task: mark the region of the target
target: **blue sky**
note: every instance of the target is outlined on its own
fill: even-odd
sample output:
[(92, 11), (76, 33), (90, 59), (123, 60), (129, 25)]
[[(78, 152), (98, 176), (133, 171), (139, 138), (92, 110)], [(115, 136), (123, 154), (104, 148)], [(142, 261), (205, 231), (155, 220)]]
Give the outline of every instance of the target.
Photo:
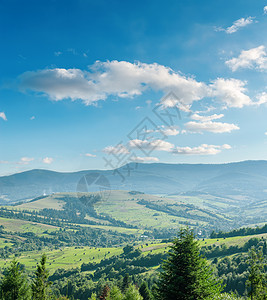
[[(120, 166), (130, 161), (147, 162), (190, 163), (215, 163), (255, 159), (267, 159), (267, 75), (267, 1), (224, 1), (95, 1), (27, 1), (1, 0), (0, 5), (1, 66), (0, 92), (0, 176), (35, 168), (44, 168), (61, 171), (71, 171), (83, 169), (102, 169)], [(171, 122), (164, 122), (155, 112), (161, 114), (165, 112), (180, 112)], [(140, 135), (141, 124), (147, 125), (141, 129), (146, 133)], [(111, 162), (108, 166), (103, 156)]]

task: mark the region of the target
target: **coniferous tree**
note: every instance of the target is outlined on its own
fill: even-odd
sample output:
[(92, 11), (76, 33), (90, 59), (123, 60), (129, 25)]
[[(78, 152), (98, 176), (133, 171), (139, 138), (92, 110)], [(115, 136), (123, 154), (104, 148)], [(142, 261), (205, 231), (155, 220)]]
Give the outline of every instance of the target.
[(267, 280), (266, 275), (264, 272), (264, 261), (262, 253), (260, 252), (257, 253), (254, 248), (252, 248), (249, 253), (249, 258), (250, 270), (248, 278), (247, 283), (250, 289), (249, 293), (248, 293), (251, 299), (252, 300), (266, 300), (267, 298)]
[(169, 257), (162, 266), (163, 270), (160, 275), (157, 291), (157, 298), (163, 300), (188, 300), (209, 299), (220, 293), (222, 289), (221, 284), (214, 279), (212, 271), (205, 258), (201, 257), (199, 244), (194, 238), (193, 231), (188, 228), (181, 229), (177, 238), (173, 242), (169, 256)]
[(120, 290), (117, 286), (114, 285), (110, 290), (108, 295), (107, 300), (122, 300), (123, 298), (123, 296)]
[(143, 282), (140, 287), (139, 290), (140, 295), (142, 296), (144, 300), (152, 300), (152, 296), (147, 284), (147, 282)]
[(26, 276), (23, 273), (18, 262), (14, 259), (11, 263), (10, 267), (5, 271), (5, 274), (0, 285), (0, 291), (1, 299), (8, 300), (29, 300), (31, 297), (30, 293), (30, 289), (28, 285)]
[(47, 258), (45, 254), (43, 254), (41, 258), (40, 264), (37, 265), (37, 269), (35, 273), (35, 278), (32, 285), (32, 295), (34, 300), (47, 300), (49, 296), (48, 297), (49, 292), (48, 289), (50, 285), (50, 282), (48, 281), (49, 273), (47, 269), (46, 268), (46, 262)]
[(130, 284), (130, 278), (128, 273), (126, 273), (123, 279), (122, 286), (122, 292), (125, 292), (128, 288)]
[(125, 293), (124, 298), (123, 296), (123, 300), (143, 300), (143, 299), (139, 292), (134, 285), (131, 284)]

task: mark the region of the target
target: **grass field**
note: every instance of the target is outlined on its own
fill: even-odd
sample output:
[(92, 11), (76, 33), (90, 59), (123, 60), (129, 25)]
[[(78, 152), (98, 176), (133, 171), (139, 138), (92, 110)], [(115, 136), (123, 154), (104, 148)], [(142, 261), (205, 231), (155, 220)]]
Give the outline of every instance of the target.
[[(63, 249), (48, 251), (50, 250), (42, 251), (47, 254), (47, 268), (51, 271), (61, 268), (67, 269), (70, 268), (80, 267), (82, 263), (97, 262), (104, 258), (108, 258), (108, 257), (122, 253), (122, 248), (104, 248), (82, 247), (67, 247)], [(33, 251), (29, 252), (24, 252), (17, 258), (21, 264), (24, 264), (29, 271), (31, 271), (36, 268), (37, 263), (39, 262), (42, 254), (40, 251)], [(4, 268), (8, 266), (8, 265), (12, 259), (0, 259), (0, 268)]]
[[(55, 250), (47, 250), (42, 252), (38, 251), (24, 252), (17, 258), (20, 263), (24, 264), (27, 270), (31, 271), (35, 269), (37, 264), (40, 260), (42, 253), (47, 253), (47, 267), (52, 272), (59, 268), (69, 269), (70, 268), (80, 267), (82, 263), (96, 262), (100, 262), (102, 259), (121, 254), (123, 252), (122, 247), (105, 248), (85, 247), (66, 247), (66, 248)], [(267, 238), (267, 234), (260, 234), (258, 235), (246, 236), (216, 239), (207, 239), (199, 241), (200, 246), (213, 245), (220, 245), (224, 244), (227, 246), (235, 245), (242, 246), (250, 239), (255, 237), (260, 238), (262, 237)], [(150, 253), (154, 254), (159, 253), (168, 252), (171, 243), (160, 243), (156, 241), (154, 242), (149, 242), (138, 245), (136, 248), (140, 249), (145, 255)], [(12, 258), (7, 259), (0, 259), (0, 268), (4, 268), (8, 266)]]
[(38, 234), (40, 234), (46, 231), (54, 231), (60, 228), (50, 225), (33, 222), (24, 220), (4, 218), (0, 217), (0, 225), (3, 225), (5, 230), (7, 231), (16, 232), (32, 232)]

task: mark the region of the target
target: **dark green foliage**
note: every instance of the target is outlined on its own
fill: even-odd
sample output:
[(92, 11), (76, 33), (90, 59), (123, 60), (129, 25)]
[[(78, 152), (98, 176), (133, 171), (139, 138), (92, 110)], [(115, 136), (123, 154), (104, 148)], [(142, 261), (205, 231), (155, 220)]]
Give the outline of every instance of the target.
[(221, 284), (219, 283), (213, 278), (212, 271), (206, 260), (200, 256), (200, 248), (197, 241), (194, 240), (193, 233), (188, 227), (180, 230), (179, 235), (173, 242), (172, 250), (169, 254), (169, 257), (162, 266), (163, 270), (160, 275), (158, 286), (158, 299), (165, 300), (174, 300), (178, 299), (183, 300), (191, 300), (204, 299), (220, 293), (222, 289)]
[(123, 279), (122, 286), (122, 291), (124, 292), (129, 288), (130, 282), (130, 278), (128, 273), (126, 273)]
[(261, 252), (256, 252), (254, 248), (252, 248), (249, 253), (249, 261), (250, 269), (247, 284), (248, 282), (249, 290), (249, 295), (251, 298), (251, 300), (255, 299), (256, 300), (263, 300), (267, 299), (267, 277), (265, 272), (264, 274), (264, 262), (263, 257)]
[(40, 264), (37, 265), (37, 269), (35, 273), (35, 278), (32, 285), (32, 296), (34, 300), (45, 300), (49, 299), (48, 297), (49, 291), (48, 289), (50, 285), (50, 282), (48, 281), (49, 273), (46, 268), (46, 259), (47, 259), (45, 254), (43, 254), (41, 259)]
[(30, 298), (30, 289), (28, 285), (27, 280), (22, 271), (19, 264), (16, 260), (13, 260), (10, 266), (6, 271), (0, 285), (0, 291), (1, 299), (6, 300), (29, 300)]
[(224, 232), (220, 231), (217, 233), (213, 231), (210, 236), (210, 238), (215, 238), (232, 237), (239, 236), (254, 235), (258, 234), (267, 233), (267, 224), (265, 224), (265, 225), (261, 227), (251, 228), (244, 228), (236, 229), (232, 231), (228, 232)]
[(144, 300), (152, 300), (152, 295), (150, 291), (146, 282), (144, 281), (141, 285), (139, 289), (139, 292), (141, 296), (142, 296)]

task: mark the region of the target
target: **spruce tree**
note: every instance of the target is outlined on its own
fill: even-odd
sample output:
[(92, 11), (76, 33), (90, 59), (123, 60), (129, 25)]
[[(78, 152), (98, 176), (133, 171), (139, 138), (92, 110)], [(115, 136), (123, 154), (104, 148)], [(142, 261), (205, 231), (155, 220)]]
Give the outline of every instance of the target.
[(4, 276), (0, 285), (0, 291), (1, 299), (10, 300), (29, 300), (30, 298), (30, 289), (28, 285), (26, 276), (23, 273), (18, 262), (14, 259), (11, 263), (10, 267), (6, 269)]
[(129, 287), (126, 291), (123, 297), (123, 300), (143, 300), (142, 296), (139, 293), (139, 292), (134, 285), (130, 284), (132, 285), (129, 285)]
[(144, 300), (151, 300), (152, 298), (152, 296), (147, 284), (147, 282), (143, 282), (140, 287), (139, 290), (140, 295), (142, 296)]
[(46, 262), (47, 258), (45, 254), (43, 254), (41, 258), (40, 264), (37, 265), (37, 269), (35, 273), (35, 278), (32, 285), (32, 295), (34, 300), (47, 300), (49, 296), (48, 297), (49, 292), (48, 289), (50, 285), (50, 282), (48, 281), (49, 273), (47, 269), (46, 268)]
[(209, 299), (220, 293), (222, 289), (221, 284), (214, 279), (212, 271), (205, 258), (201, 257), (199, 244), (194, 238), (193, 231), (188, 228), (181, 229), (177, 238), (173, 242), (168, 259), (162, 264), (163, 271), (161, 272), (157, 290), (157, 298), (163, 300), (188, 300)]
[(120, 290), (117, 286), (114, 285), (110, 290), (108, 295), (107, 300), (122, 300), (123, 298), (123, 296)]
[(264, 265), (265, 265), (263, 257), (262, 252), (256, 252), (254, 248), (250, 248), (252, 249), (249, 252), (249, 259), (250, 269), (248, 278), (247, 283), (250, 289), (248, 293), (251, 299), (252, 300), (263, 300), (267, 299), (267, 277), (264, 271)]

